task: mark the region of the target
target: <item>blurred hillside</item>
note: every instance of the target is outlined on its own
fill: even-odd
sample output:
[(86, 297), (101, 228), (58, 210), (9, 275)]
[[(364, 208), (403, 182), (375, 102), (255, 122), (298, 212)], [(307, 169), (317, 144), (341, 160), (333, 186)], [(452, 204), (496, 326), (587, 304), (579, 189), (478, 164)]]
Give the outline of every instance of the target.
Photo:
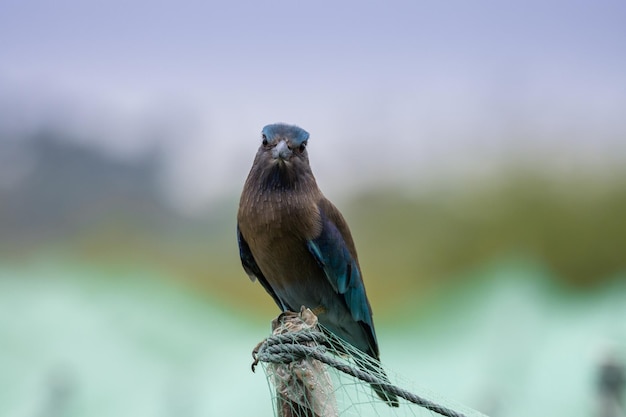
[[(378, 304), (390, 303), (403, 293), (423, 298), (454, 283), (464, 272), (503, 258), (520, 258), (540, 263), (550, 269), (564, 286), (589, 287), (606, 281), (626, 270), (623, 249), (626, 245), (626, 177), (617, 173), (601, 176), (587, 172), (574, 172), (568, 177), (557, 177), (539, 168), (533, 171), (511, 170), (502, 172), (492, 181), (426, 190), (408, 190), (391, 187), (368, 190), (340, 204), (352, 228), (371, 298)], [(0, 189), (0, 255), (6, 262), (27, 261), (33, 257), (54, 255), (72, 260), (106, 265), (119, 263), (145, 265), (161, 270), (209, 294), (220, 294), (220, 300), (237, 305), (273, 307), (247, 279), (240, 267), (234, 233), (237, 196), (214, 204), (200, 216), (186, 216), (169, 206), (159, 184), (162, 155), (156, 150), (136, 159), (122, 159), (67, 140), (59, 132), (41, 132), (20, 140), (0, 140), (0, 152), (7, 163), (3, 163), (5, 181)]]
[[(609, 180), (578, 173), (572, 178), (559, 180), (529, 172), (503, 172), (497, 181), (465, 189), (429, 192), (410, 197), (398, 190), (376, 192), (361, 196), (351, 206), (353, 228), (361, 244), (362, 260), (371, 275), (388, 277), (405, 276), (413, 277), (420, 286), (436, 287), (440, 281), (448, 281), (464, 272), (501, 258), (519, 258), (538, 262), (546, 266), (567, 286), (583, 287), (599, 284), (626, 270), (626, 260), (623, 252), (626, 242), (626, 182), (617, 176)], [(370, 264), (371, 257), (377, 258), (379, 262)]]

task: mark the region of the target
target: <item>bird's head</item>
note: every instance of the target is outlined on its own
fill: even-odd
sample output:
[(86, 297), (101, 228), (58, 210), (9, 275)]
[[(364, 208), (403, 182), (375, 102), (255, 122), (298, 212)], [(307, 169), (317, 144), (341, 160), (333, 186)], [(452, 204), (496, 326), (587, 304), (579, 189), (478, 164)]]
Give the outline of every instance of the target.
[(287, 186), (307, 177), (312, 176), (308, 159), (307, 146), (309, 135), (305, 130), (296, 126), (280, 123), (267, 125), (263, 128), (261, 134), (261, 143), (255, 161), (255, 168), (261, 170), (260, 176), (270, 182), (272, 188), (278, 185)]
[(298, 159), (302, 160), (307, 158), (306, 148), (309, 136), (308, 132), (296, 126), (279, 123), (268, 125), (263, 128), (261, 137), (262, 141), (260, 151), (268, 153), (272, 160), (288, 165), (292, 163), (297, 163)]

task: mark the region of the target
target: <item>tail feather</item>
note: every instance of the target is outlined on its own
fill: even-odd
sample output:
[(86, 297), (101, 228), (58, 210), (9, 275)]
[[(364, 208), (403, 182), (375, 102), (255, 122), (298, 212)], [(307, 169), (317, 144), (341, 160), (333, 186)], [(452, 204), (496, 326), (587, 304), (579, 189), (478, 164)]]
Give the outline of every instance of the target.
[[(388, 377), (376, 357), (374, 352), (367, 353), (353, 346), (339, 337), (325, 326), (319, 324), (319, 328), (324, 332), (327, 337), (325, 345), (339, 353), (348, 355), (352, 358), (359, 369), (378, 378), (385, 384), (391, 385)], [(385, 389), (384, 384), (370, 384), (375, 393), (386, 403), (392, 407), (398, 407), (399, 403), (398, 396)]]
[[(385, 372), (379, 364), (370, 360), (362, 361), (364, 360), (357, 360), (358, 366), (364, 371), (374, 375), (386, 384), (391, 385), (391, 384)], [(397, 396), (385, 389), (385, 386), (381, 384), (371, 384), (371, 387), (378, 396), (391, 407), (399, 407), (399, 401)]]

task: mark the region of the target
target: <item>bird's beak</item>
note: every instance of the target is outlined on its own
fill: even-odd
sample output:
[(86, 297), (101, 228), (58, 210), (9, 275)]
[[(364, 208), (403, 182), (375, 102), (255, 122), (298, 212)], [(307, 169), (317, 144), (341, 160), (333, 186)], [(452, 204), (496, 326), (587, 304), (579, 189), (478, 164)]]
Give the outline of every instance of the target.
[(273, 149), (272, 152), (272, 156), (276, 159), (286, 160), (290, 158), (292, 154), (292, 152), (289, 148), (285, 140), (281, 140)]

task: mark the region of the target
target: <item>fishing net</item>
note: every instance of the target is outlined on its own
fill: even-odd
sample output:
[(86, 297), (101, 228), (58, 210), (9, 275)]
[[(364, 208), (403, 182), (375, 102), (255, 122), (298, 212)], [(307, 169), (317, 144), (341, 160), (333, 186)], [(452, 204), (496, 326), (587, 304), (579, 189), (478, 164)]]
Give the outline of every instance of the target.
[[(272, 322), (272, 335), (259, 344), (252, 353), (254, 357), (253, 370), (260, 363), (268, 379), (276, 417), (410, 416), (485, 417), (481, 413), (433, 394), (422, 388), (418, 389), (377, 361), (326, 331), (317, 322), (317, 318), (310, 310), (303, 308), (299, 313), (285, 312)], [(404, 388), (411, 386), (411, 391)]]

